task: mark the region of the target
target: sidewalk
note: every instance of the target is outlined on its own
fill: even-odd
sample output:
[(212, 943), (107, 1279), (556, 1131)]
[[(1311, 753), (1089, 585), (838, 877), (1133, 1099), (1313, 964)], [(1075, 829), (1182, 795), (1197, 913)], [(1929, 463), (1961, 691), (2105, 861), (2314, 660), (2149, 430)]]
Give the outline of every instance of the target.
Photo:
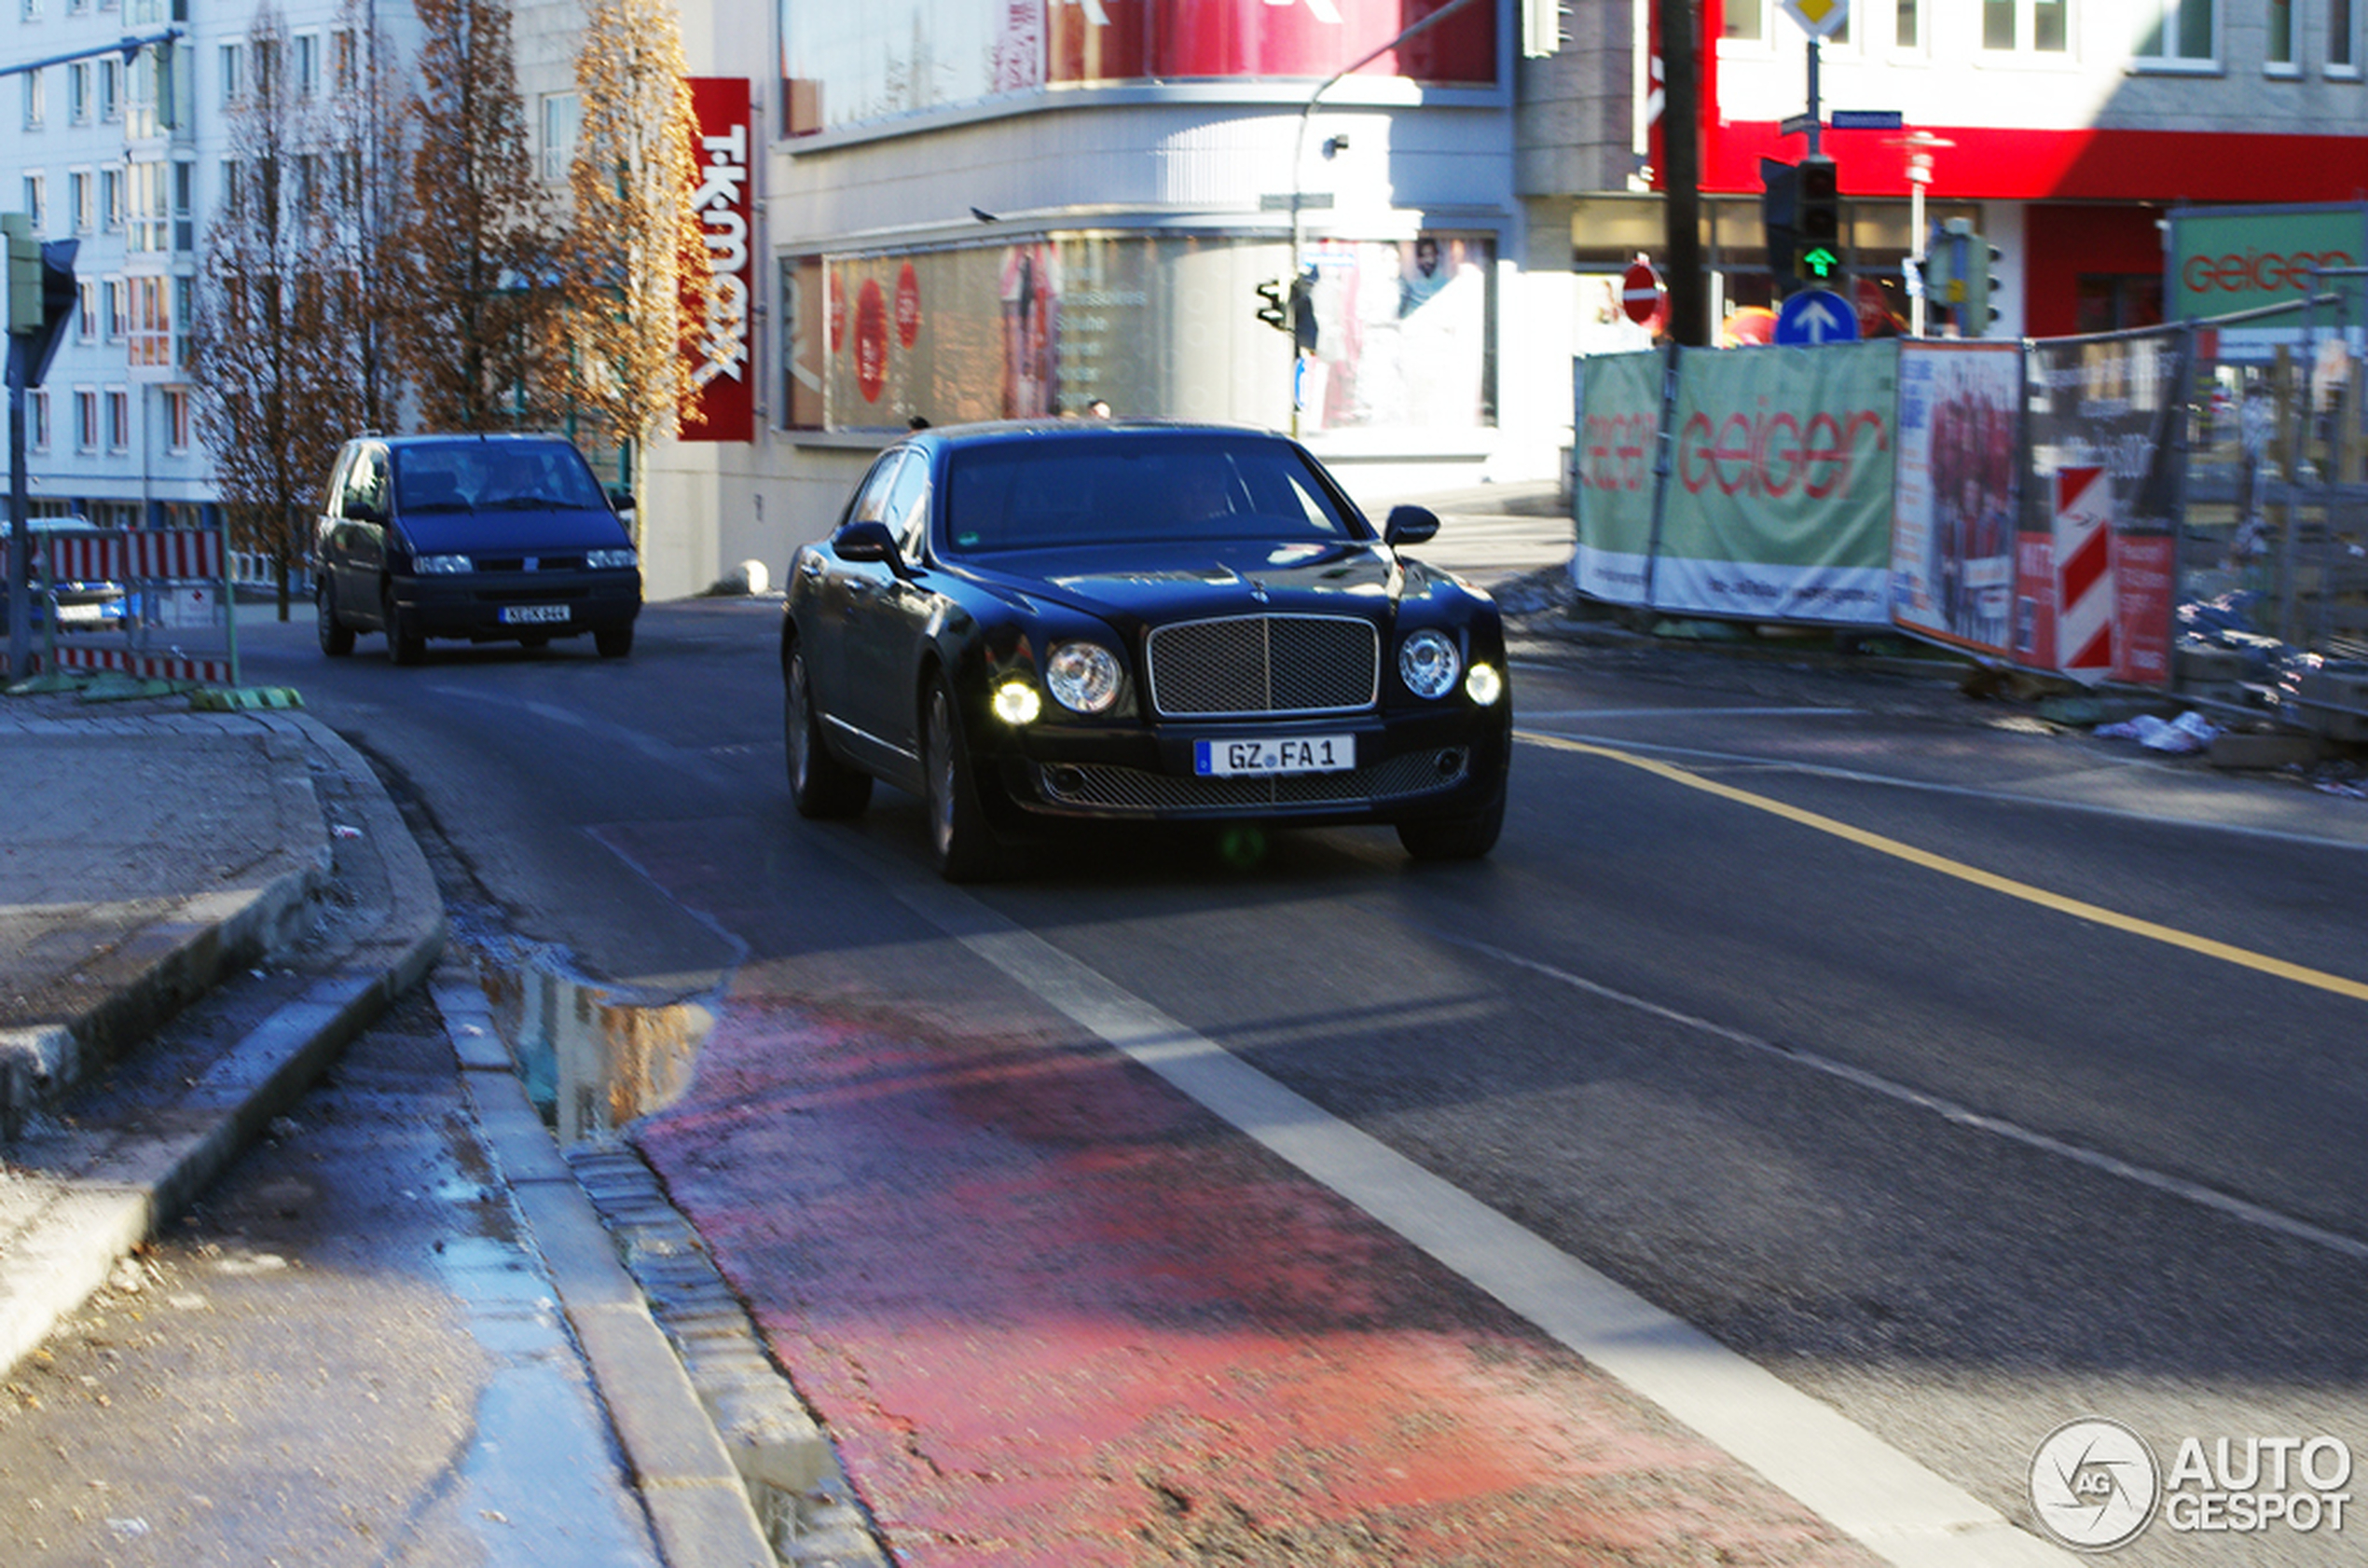
[[(598, 1400), (576, 1399), (573, 1433), (535, 1427), (535, 1446), (605, 1456), (606, 1476), (568, 1477), (545, 1506), (610, 1492), (636, 1518), (613, 1561), (754, 1568), (776, 1561), (724, 1442), (515, 1075), (475, 988), (431, 975), (446, 941), (442, 902), (428, 863), (367, 763), (327, 727), (297, 710), (195, 713), (185, 697), (89, 704), (64, 694), (0, 697), (0, 1081), (9, 1136), (0, 1140), (0, 1378), (12, 1372), (125, 1268), (126, 1259), (212, 1187), (396, 999), (428, 981), (455, 1105), (497, 1168), (488, 1193), (507, 1204), (529, 1249), (530, 1294), (558, 1304), (530, 1355), (565, 1357)], [(365, 1377), (308, 1391), (307, 1423), (322, 1433), (367, 1433), (391, 1414)], [(419, 1333), (418, 1327), (419, 1324), (339, 1323), (363, 1347)], [(539, 1561), (550, 1543), (521, 1544), (527, 1555), (489, 1561)], [(537, 1327), (513, 1321), (495, 1331), (523, 1341)], [(468, 1318), (466, 1281), (450, 1317)], [(481, 1374), (478, 1404), (501, 1370)], [(565, 1401), (535, 1407), (540, 1424)]]

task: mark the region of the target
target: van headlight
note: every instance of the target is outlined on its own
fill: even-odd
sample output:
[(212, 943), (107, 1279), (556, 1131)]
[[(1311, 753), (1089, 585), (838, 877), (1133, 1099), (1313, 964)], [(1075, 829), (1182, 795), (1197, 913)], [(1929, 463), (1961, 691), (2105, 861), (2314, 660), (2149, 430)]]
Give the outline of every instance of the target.
[(587, 568), (595, 570), (626, 570), (636, 566), (636, 552), (630, 548), (617, 549), (599, 549), (587, 552), (585, 561)]
[(468, 574), (475, 571), (470, 556), (456, 554), (435, 554), (415, 557), (414, 572), (422, 575)]
[(1452, 640), (1437, 629), (1425, 629), (1409, 636), (1401, 644), (1397, 661), (1401, 678), (1409, 691), (1420, 698), (1436, 699), (1452, 692), (1461, 669), (1461, 657)]

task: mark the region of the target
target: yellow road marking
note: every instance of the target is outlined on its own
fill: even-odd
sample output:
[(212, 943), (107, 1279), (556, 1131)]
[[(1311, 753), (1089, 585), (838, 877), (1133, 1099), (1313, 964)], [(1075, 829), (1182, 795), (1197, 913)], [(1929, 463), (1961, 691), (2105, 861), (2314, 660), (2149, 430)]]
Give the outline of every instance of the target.
[(1949, 877), (2068, 915), (2356, 1000), (2368, 1000), (2368, 983), (2305, 966), (2121, 913), (1980, 869), (1812, 811), (1714, 779), (1679, 765), (1604, 746), (1519, 729), (1517, 737), (1533, 745), (1618, 762), (1687, 787), (1768, 813)]

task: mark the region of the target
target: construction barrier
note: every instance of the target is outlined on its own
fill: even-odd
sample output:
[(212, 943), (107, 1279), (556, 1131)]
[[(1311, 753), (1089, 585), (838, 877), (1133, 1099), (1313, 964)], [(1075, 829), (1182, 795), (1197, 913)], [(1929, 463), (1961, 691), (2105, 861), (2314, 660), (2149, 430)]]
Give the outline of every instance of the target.
[[(117, 646), (96, 643), (82, 636), (61, 642), (54, 613), (50, 616), (41, 661), (45, 668), (117, 672), (139, 679), (239, 685), (239, 664), (231, 557), (220, 530), (45, 530), (35, 543), (42, 578), (48, 583), (113, 583), (125, 590), (124, 644)], [(195, 624), (210, 626), (218, 618), (224, 633), (224, 649), (194, 652), (175, 644), (159, 653), (150, 646), (158, 629), (186, 630), (193, 618), (186, 612), (168, 614), (168, 610), (195, 611)]]

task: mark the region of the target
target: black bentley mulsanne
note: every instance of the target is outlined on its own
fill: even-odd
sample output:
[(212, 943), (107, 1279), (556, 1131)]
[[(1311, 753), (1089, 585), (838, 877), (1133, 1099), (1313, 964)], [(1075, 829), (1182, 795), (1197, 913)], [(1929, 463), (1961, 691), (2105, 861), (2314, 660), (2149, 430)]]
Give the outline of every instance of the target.
[(957, 882), (995, 874), (1014, 845), (1064, 818), (1246, 821), (1267, 825), (1390, 824), (1415, 858), (1479, 858), (1493, 848), (1502, 825), (1510, 748), (1510, 705), (1501, 616), (1485, 592), (1400, 554), (1437, 532), (1435, 514), (1401, 505), (1378, 533), (1315, 458), (1292, 439), (1249, 429), (1160, 423), (1045, 420), (920, 430), (885, 450), (855, 490), (833, 536), (799, 550), (790, 569), (780, 644), (790, 791), (803, 817), (859, 814), (877, 778), (924, 798), (937, 867)]

